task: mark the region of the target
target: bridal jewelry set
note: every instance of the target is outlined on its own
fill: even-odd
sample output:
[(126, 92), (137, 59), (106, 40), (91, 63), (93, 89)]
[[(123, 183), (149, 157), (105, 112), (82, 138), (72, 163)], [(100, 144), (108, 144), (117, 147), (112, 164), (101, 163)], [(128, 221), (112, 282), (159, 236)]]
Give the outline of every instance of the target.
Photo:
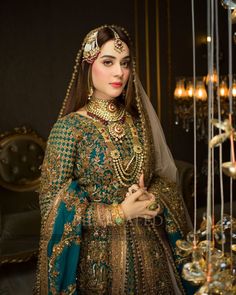
[[(123, 186), (129, 187), (132, 183), (136, 183), (139, 176), (142, 170), (143, 159), (144, 159), (142, 146), (139, 141), (137, 131), (133, 123), (132, 117), (124, 112), (126, 111), (123, 106), (114, 100), (105, 100), (96, 98), (92, 98), (87, 105), (87, 114), (91, 117), (95, 119), (95, 123), (97, 127), (102, 135), (110, 151), (110, 155), (112, 159), (115, 172), (117, 177)], [(120, 141), (121, 143), (125, 136), (129, 136), (126, 132), (126, 128), (129, 126), (131, 133), (130, 140), (132, 141), (133, 149), (133, 154), (127, 165), (124, 165), (122, 159), (121, 155), (119, 151), (113, 143), (112, 138), (117, 142)]]
[[(128, 188), (131, 184), (136, 183), (141, 173), (144, 159), (144, 152), (139, 140), (137, 131), (134, 125), (132, 117), (130, 115), (126, 114), (124, 106), (118, 103), (115, 99), (111, 100), (106, 100), (95, 98), (91, 96), (86, 107), (87, 109), (87, 114), (91, 117), (95, 119), (95, 123), (103, 137), (110, 151), (110, 155), (112, 159), (115, 173), (120, 183)], [(94, 30), (86, 39), (83, 52), (83, 60), (92, 63), (97, 57), (100, 52), (97, 40), (98, 31)], [(122, 142), (125, 136), (129, 136), (125, 129), (129, 126), (131, 135), (128, 139), (132, 141), (133, 153), (130, 159), (125, 166), (120, 153), (120, 152), (112, 142), (112, 138), (117, 142)], [(121, 54), (124, 48), (123, 42), (115, 30), (111, 27), (114, 34), (114, 49)], [(156, 210), (158, 205), (155, 201), (147, 208), (150, 210)]]

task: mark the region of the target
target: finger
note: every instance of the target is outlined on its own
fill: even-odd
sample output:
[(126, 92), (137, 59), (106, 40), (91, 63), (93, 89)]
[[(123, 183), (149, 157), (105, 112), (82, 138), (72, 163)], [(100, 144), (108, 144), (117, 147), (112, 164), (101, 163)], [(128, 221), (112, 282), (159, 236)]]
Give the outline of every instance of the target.
[[(154, 200), (155, 202), (155, 196), (153, 194), (146, 192), (145, 192), (143, 196), (142, 198), (141, 196), (142, 200), (148, 200), (153, 202)], [(140, 198), (139, 200), (141, 200)]]
[(150, 200), (154, 201), (154, 199), (150, 198), (150, 196), (146, 193), (144, 193), (144, 194), (140, 196), (138, 200), (141, 201), (145, 201), (149, 200), (150, 202)]
[(137, 184), (133, 184), (132, 186), (128, 188), (128, 192), (131, 194), (135, 192), (139, 189), (139, 186)]
[(158, 214), (158, 212), (156, 211), (146, 210), (142, 213), (145, 215), (147, 215), (151, 217), (152, 218), (156, 217)]
[(151, 199), (155, 199), (156, 198), (154, 194), (150, 193), (149, 194), (151, 197)]
[(144, 182), (144, 174), (143, 172), (140, 176), (139, 181), (139, 186), (140, 188), (144, 188), (145, 187)]
[[(149, 208), (147, 207), (153, 203), (153, 199), (150, 199), (150, 198), (146, 201), (145, 201), (143, 205), (146, 207), (144, 208)], [(150, 211), (151, 211), (151, 210), (150, 209)]]
[(154, 217), (147, 215), (142, 215), (139, 217), (146, 219), (152, 219)]
[[(145, 190), (140, 188), (136, 191), (136, 192), (131, 195), (131, 196), (133, 199), (133, 201), (137, 201), (139, 198), (140, 197), (144, 194), (145, 194)], [(149, 200), (148, 202), (150, 202)]]

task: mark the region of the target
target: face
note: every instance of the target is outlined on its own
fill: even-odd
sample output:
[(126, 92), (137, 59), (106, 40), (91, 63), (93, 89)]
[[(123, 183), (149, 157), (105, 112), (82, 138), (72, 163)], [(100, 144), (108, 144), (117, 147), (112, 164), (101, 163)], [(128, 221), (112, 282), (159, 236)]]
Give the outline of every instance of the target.
[(127, 83), (130, 73), (130, 62), (129, 49), (127, 45), (123, 43), (124, 50), (120, 53), (114, 49), (114, 41), (109, 39), (101, 48), (101, 50), (97, 58), (92, 65), (91, 73), (92, 75), (92, 80), (94, 88), (94, 97), (109, 100), (119, 96)]

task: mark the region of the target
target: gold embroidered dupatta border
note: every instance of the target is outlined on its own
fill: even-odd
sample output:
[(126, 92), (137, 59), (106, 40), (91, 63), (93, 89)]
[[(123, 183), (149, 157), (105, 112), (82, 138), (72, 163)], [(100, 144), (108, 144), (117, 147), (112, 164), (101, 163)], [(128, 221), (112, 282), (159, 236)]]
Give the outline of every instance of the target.
[[(55, 249), (55, 251), (49, 261), (47, 252), (48, 248), (48, 242), (52, 236), (54, 226), (56, 218), (57, 211), (60, 204), (63, 200), (70, 206), (67, 199), (69, 192), (67, 191), (68, 187), (72, 180), (70, 178), (64, 185), (61, 189), (58, 194), (55, 198), (52, 206), (49, 212), (48, 217), (44, 225), (42, 232), (40, 247), (39, 268), (39, 276), (38, 281), (39, 287), (38, 285), (39, 294), (44, 295), (48, 294), (49, 290), (48, 279), (49, 271), (48, 267), (49, 263), (53, 263), (57, 257), (56, 248), (60, 248), (60, 244), (63, 240), (53, 246), (53, 253)], [(76, 207), (76, 211), (74, 219), (74, 222), (80, 224), (82, 216), (81, 212), (84, 212), (88, 204), (84, 203), (75, 202), (74, 205)], [(66, 295), (73, 294), (76, 289), (76, 285), (69, 285), (67, 291), (69, 292), (61, 292), (61, 295), (66, 294)], [(57, 291), (52, 287), (52, 294), (57, 295)], [(80, 243), (80, 237), (77, 237), (76, 243)], [(67, 230), (64, 228), (64, 232)]]
[(126, 264), (127, 246), (126, 239), (126, 231), (125, 226), (117, 227), (116, 226), (111, 228), (111, 255), (112, 277), (112, 295), (123, 295), (124, 293), (125, 278)]
[(39, 277), (40, 295), (44, 295), (48, 294), (48, 259), (47, 250), (49, 238), (52, 236), (53, 226), (55, 222), (56, 217), (56, 213), (58, 209), (60, 202), (62, 199), (65, 192), (65, 189), (68, 185), (71, 180), (66, 183), (57, 196), (54, 201), (51, 209), (48, 215), (48, 217), (43, 227), (41, 239), (42, 239), (40, 247), (40, 254), (41, 252), (39, 259), (40, 260), (39, 265), (39, 273), (40, 279)]

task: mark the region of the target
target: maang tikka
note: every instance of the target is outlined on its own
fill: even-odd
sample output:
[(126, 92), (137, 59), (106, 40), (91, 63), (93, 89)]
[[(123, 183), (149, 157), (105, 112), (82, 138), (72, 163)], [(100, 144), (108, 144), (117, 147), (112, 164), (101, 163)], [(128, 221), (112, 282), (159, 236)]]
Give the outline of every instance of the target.
[[(98, 46), (97, 37), (99, 30), (100, 29), (96, 29), (92, 31), (85, 37), (83, 53), (83, 60), (87, 61), (88, 63), (92, 64), (97, 57), (100, 52), (100, 47)], [(121, 53), (124, 49), (124, 44), (122, 40), (120, 38), (118, 34), (113, 28), (109, 27), (108, 28), (113, 32), (114, 36), (114, 49), (119, 53)]]
[(119, 53), (121, 53), (124, 49), (123, 41), (121, 40), (118, 34), (114, 29), (110, 28), (113, 32), (114, 34), (115, 39), (114, 42), (114, 49)]

